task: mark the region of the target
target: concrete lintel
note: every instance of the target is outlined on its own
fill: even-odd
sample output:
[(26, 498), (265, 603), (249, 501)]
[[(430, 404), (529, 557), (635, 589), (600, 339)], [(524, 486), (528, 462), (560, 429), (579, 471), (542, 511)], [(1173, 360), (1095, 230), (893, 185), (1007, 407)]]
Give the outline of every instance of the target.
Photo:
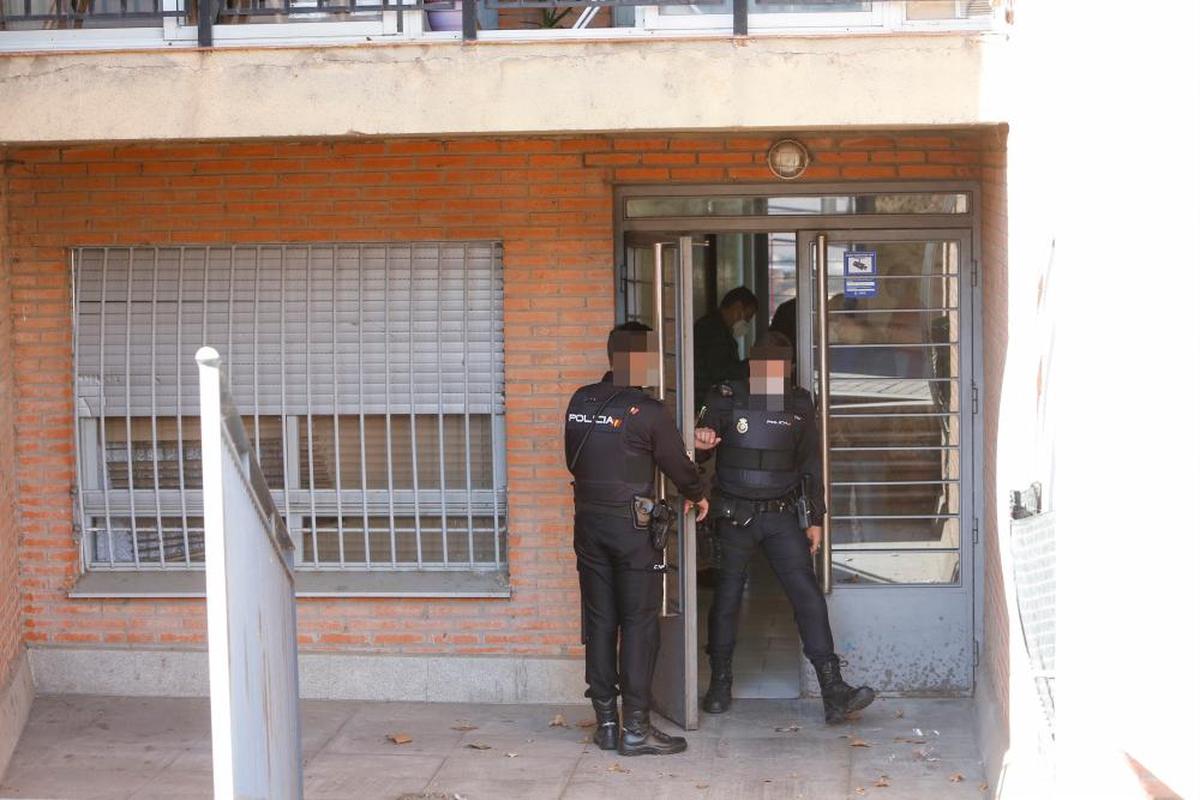
[(14, 54), (0, 56), (0, 144), (309, 137), (534, 134), (637, 131), (790, 130), (848, 127), (962, 126), (992, 123), (981, 97), (984, 57), (1004, 44), (999, 34), (905, 34), (896, 35), (673, 39), (666, 40), (455, 43), (397, 43), (326, 47)]
[[(581, 659), (514, 656), (469, 656), (321, 653), (300, 654), (300, 691), (304, 699), (505, 703), (553, 703), (580, 702), (585, 688)], [(208, 694), (207, 655), (203, 650), (144, 650), (97, 648), (37, 647), (29, 650), (38, 694), (88, 694), (138, 696), (203, 697)]]

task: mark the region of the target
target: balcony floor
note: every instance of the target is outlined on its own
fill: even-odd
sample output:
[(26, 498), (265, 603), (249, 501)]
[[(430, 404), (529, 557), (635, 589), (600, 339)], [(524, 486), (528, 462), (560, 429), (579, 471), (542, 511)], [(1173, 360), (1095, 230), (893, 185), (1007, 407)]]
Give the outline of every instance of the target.
[[(313, 701), (303, 703), (305, 797), (363, 800), (526, 798), (732, 798), (853, 798), (876, 795), (894, 800), (984, 797), (970, 700), (889, 699), (878, 701), (859, 720), (840, 727), (824, 726), (816, 700), (741, 700), (725, 716), (703, 716), (701, 730), (690, 733), (687, 753), (666, 758), (620, 758), (584, 742), (591, 732), (574, 724), (591, 716), (588, 706), (490, 705)], [(56, 695), (38, 699), (0, 789), (0, 798), (206, 798), (212, 796), (207, 700)], [(411, 744), (395, 745), (385, 738), (395, 732), (412, 736)], [(549, 726), (560, 713), (569, 727)], [(489, 749), (470, 749), (472, 743), (488, 745)], [(888, 787), (876, 785), (885, 774)], [(476, 730), (452, 730), (470, 724)]]

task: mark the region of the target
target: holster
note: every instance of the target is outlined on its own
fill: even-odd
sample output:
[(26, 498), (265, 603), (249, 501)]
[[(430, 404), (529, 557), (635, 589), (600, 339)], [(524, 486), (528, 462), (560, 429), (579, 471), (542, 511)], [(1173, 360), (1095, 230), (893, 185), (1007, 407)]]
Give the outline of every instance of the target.
[(660, 551), (665, 549), (669, 532), (676, 515), (675, 509), (665, 500), (639, 496), (633, 499), (632, 504), (635, 528), (642, 530), (649, 530), (653, 550)]
[(811, 509), (807, 497), (800, 495), (795, 499), (795, 511), (800, 528), (803, 532), (813, 524), (811, 518)]
[(675, 509), (663, 499), (655, 502), (650, 525), (651, 543), (654, 550), (659, 551), (665, 550), (668, 536), (676, 515)]

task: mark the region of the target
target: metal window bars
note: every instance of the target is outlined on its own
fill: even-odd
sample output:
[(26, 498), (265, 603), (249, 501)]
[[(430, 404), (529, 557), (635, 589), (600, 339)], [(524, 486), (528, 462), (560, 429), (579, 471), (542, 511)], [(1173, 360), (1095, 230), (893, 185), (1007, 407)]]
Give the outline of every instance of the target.
[(198, 414), (194, 375), (184, 361), (208, 339), (219, 344), (265, 477), (297, 543), (298, 569), (447, 570), (499, 570), (506, 560), (501, 247), (497, 243), (265, 245), (241, 247), (85, 248), (74, 252), (74, 309), (79, 498), (77, 510), (88, 569), (143, 570), (198, 569), (204, 560)]
[[(0, 30), (40, 27), (50, 28), (117, 27), (157, 25), (164, 17), (197, 26), (197, 41), (200, 47), (213, 47), (215, 25), (257, 21), (301, 21), (323, 19), (378, 18), (383, 12), (461, 10), (461, 31), (464, 41), (477, 39), (481, 12), (532, 8), (549, 9), (592, 9), (649, 6), (719, 6), (723, 0), (412, 0), (406, 3), (401, 0), (184, 0), (176, 4), (166, 0), (0, 0)], [(748, 0), (732, 0), (734, 35), (748, 34)]]
[[(962, 0), (947, 17), (944, 9), (928, 9), (917, 0), (879, 0), (873, 3), (838, 0), (549, 0), (0, 0), (0, 32), (44, 29), (191, 27), (199, 47), (213, 47), (217, 27), (247, 23), (361, 22), (378, 21), (382, 26), (369, 35), (347, 27), (345, 35), (389, 36), (405, 31), (405, 39), (425, 35), (421, 12), (452, 12), (431, 31), (457, 33), (465, 42), (477, 39), (481, 28), (495, 28), (494, 32), (511, 33), (514, 28), (590, 28), (603, 10), (644, 8), (653, 20), (661, 13), (682, 19), (708, 16), (722, 21), (696, 28), (688, 22), (681, 29), (702, 29), (711, 33), (723, 28), (737, 37), (749, 35), (750, 14), (780, 17), (783, 28), (807, 27), (894, 30), (913, 25), (942, 31), (948, 21), (972, 30), (984, 29), (999, 15), (986, 0)], [(626, 15), (614, 27), (641, 26), (642, 22), (632, 23), (634, 15)], [(539, 21), (520, 13), (531, 9), (543, 11), (545, 16)], [(297, 29), (294, 35), (304, 40), (313, 33)], [(315, 35), (342, 36), (329, 28)], [(912, 14), (917, 7), (928, 13)]]

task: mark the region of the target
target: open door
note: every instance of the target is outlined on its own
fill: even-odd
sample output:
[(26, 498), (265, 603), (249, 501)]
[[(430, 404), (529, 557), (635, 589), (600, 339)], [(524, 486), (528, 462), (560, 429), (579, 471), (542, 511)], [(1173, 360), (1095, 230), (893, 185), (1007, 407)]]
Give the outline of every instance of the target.
[[(625, 305), (625, 319), (642, 321), (654, 329), (659, 342), (661, 386), (655, 388), (655, 394), (673, 414), (688, 452), (693, 456), (694, 420), (692, 329), (692, 240), (687, 236), (663, 241), (628, 241), (621, 290)], [(662, 560), (662, 594), (660, 614), (661, 639), (653, 685), (654, 710), (687, 730), (698, 728), (696, 584), (696, 535), (695, 512), (683, 514), (683, 498), (660, 474), (658, 488), (676, 506), (678, 516)]]

